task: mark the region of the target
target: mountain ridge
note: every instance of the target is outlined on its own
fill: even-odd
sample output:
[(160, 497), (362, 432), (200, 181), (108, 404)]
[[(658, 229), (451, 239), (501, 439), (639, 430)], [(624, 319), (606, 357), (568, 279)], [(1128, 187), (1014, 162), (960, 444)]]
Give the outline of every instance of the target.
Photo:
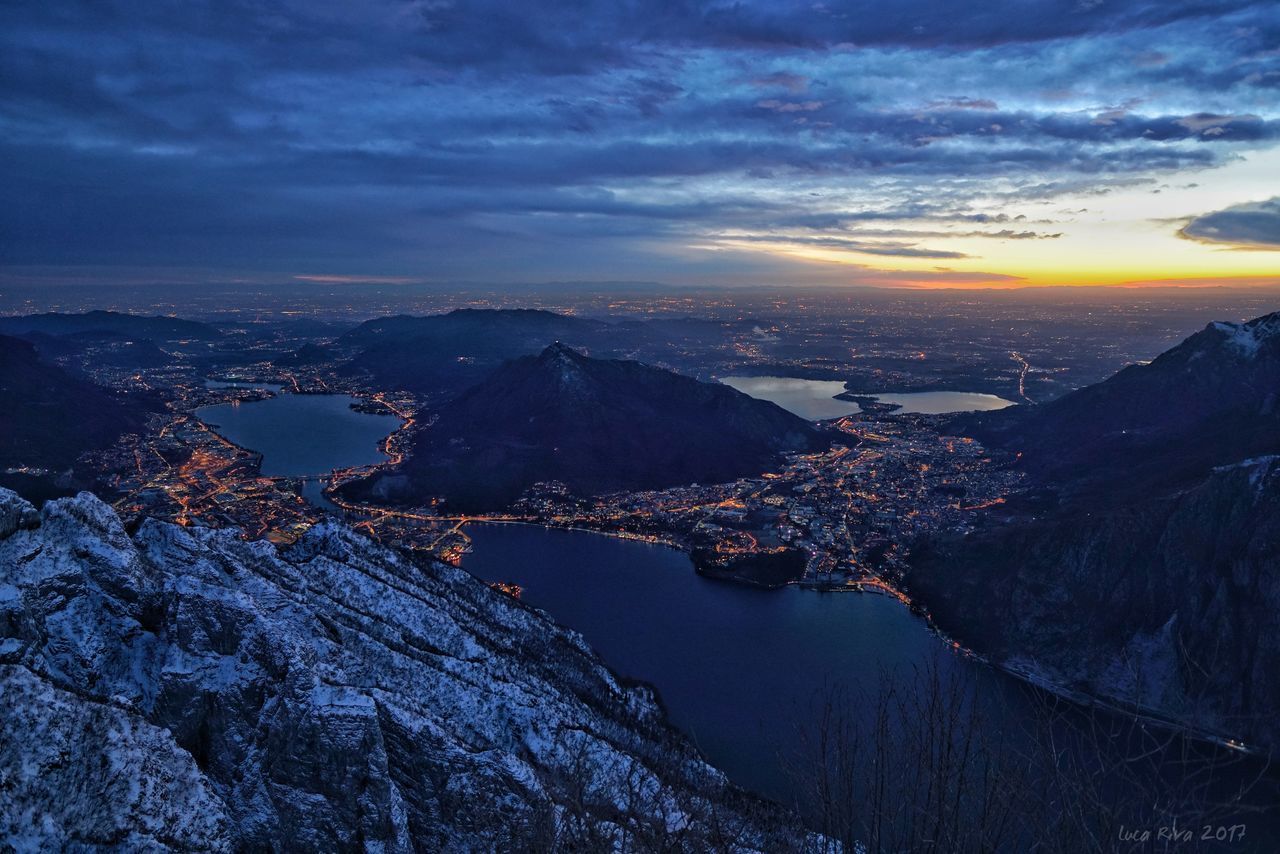
[(508, 504), (537, 481), (561, 481), (581, 495), (628, 489), (653, 489), (695, 482), (723, 482), (763, 471), (785, 452), (817, 449), (825, 441), (818, 428), (772, 403), (749, 397), (723, 384), (704, 382), (635, 361), (593, 359), (557, 341), (538, 354), (509, 361), (483, 381), (438, 410), (435, 423), (424, 430), (399, 472), (381, 473), (357, 487), (355, 492), (401, 500), (420, 500), (431, 494), (442, 495), (460, 509), (491, 509)]
[(315, 526), (290, 548), (242, 540), (234, 530), (189, 529), (148, 519), (130, 534), (110, 507), (87, 493), (35, 507), (0, 489), (0, 685), (6, 696), (24, 700), (0, 719), (0, 825), (35, 848), (65, 844), (217, 850), (372, 848), (383, 851), (584, 848), (662, 840), (696, 851), (733, 841), (747, 850), (796, 850), (802, 843), (779, 810), (732, 787), (667, 722), (651, 690), (616, 678), (577, 634), (456, 569), (390, 551), (331, 521)]
[(0, 434), (5, 438), (0, 444), (0, 469), (15, 466), (46, 468), (60, 471), (72, 466), (80, 454), (105, 447), (124, 433), (140, 430), (143, 425), (143, 414), (122, 402), (119, 397), (108, 390), (68, 373), (59, 367), (40, 358), (34, 345), (22, 339), (0, 335)]
[(12, 335), (39, 333), (54, 335), (68, 335), (98, 333), (109, 333), (159, 341), (170, 341), (186, 339), (215, 340), (223, 336), (216, 329), (201, 322), (166, 316), (148, 316), (104, 310), (94, 310), (82, 313), (51, 312), (33, 315), (0, 317), (0, 332)]
[(602, 347), (616, 330), (608, 323), (535, 309), (458, 309), (442, 314), (422, 316), (400, 315), (367, 321), (339, 338), (338, 345), (358, 347), (360, 352), (341, 369), (347, 373), (369, 373), (382, 385), (436, 394), (454, 394), (479, 381), (505, 361), (538, 352), (552, 340), (566, 340), (585, 347)]
[(1273, 749), (1280, 749), (1280, 722), (1272, 712), (1280, 700), (1280, 415), (1275, 404), (1280, 384), (1280, 311), (1243, 323), (1212, 323), (1147, 364), (1127, 367), (1107, 380), (1024, 412), (955, 419), (952, 429), (1020, 453), (1032, 490), (993, 513), (968, 537), (938, 537), (917, 546), (908, 578), (913, 593), (929, 606), (940, 626), (995, 658), (1040, 673), (1046, 678)]
[[(1063, 492), (1092, 502), (1134, 498), (1150, 492), (1173, 492), (1203, 478), (1214, 466), (1280, 450), (1280, 311), (1243, 323), (1212, 323), (1146, 364), (1130, 365), (1100, 383), (1079, 389), (1048, 403), (962, 417), (953, 420), (951, 428), (989, 444), (1023, 452), (1023, 466), (1038, 480), (1064, 487)], [(1149, 461), (1145, 468), (1134, 464), (1137, 456)], [(1112, 472), (1124, 472), (1124, 484)]]

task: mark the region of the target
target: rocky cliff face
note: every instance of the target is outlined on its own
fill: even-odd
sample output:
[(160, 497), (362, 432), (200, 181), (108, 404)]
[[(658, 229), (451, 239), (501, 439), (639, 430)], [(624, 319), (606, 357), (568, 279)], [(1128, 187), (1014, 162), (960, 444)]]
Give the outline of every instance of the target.
[(625, 838), (634, 846), (661, 839), (688, 851), (734, 844), (768, 851), (798, 847), (780, 814), (735, 790), (668, 725), (650, 690), (617, 679), (576, 634), (450, 567), (417, 563), (334, 524), (318, 525), (288, 550), (240, 539), (234, 531), (192, 530), (149, 520), (129, 534), (109, 507), (87, 493), (48, 503), (39, 513), (12, 492), (0, 490), (0, 741), (0, 834), (19, 847), (106, 846), (141, 848), (429, 851), (611, 847)]

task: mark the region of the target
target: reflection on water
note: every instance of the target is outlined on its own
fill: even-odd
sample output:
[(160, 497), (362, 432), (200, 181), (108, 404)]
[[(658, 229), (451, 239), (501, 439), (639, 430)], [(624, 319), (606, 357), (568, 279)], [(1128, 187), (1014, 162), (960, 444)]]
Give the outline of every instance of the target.
[[(753, 397), (771, 401), (801, 417), (816, 420), (840, 417), (862, 411), (857, 403), (834, 398), (845, 391), (844, 382), (769, 376), (752, 377), (742, 376), (729, 376), (719, 379), (725, 384)], [(1010, 406), (1013, 402), (994, 395), (973, 392), (932, 391), (926, 392), (882, 393), (864, 395), (885, 403), (897, 404), (899, 413), (937, 414), (953, 412), (994, 410)]]

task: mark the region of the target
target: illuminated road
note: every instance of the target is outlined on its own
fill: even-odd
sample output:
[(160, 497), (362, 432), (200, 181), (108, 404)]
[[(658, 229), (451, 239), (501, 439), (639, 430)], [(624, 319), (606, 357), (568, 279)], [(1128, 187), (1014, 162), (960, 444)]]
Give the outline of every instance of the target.
[(1026, 393), (1026, 379), (1030, 369), (1030, 364), (1021, 354), (1015, 351), (1010, 353), (1010, 357), (1020, 365), (1020, 371), (1018, 385), (1019, 394), (1026, 402), (1031, 403), (1033, 402)]

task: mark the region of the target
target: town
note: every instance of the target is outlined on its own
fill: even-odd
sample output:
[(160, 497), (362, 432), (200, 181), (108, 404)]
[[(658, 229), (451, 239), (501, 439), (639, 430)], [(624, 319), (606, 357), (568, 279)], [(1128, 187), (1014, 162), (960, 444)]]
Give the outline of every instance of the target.
[[(578, 529), (672, 546), (689, 552), (702, 574), (765, 587), (794, 583), (819, 589), (890, 593), (908, 602), (901, 578), (912, 542), (925, 533), (968, 530), (981, 510), (1002, 502), (1019, 480), (1009, 460), (970, 439), (942, 434), (940, 416), (868, 411), (826, 422), (833, 438), (830, 450), (788, 456), (777, 470), (723, 484), (694, 484), (658, 491), (576, 496), (558, 482), (539, 483), (502, 512), (459, 515), (442, 502), (412, 507), (352, 503), (336, 493), (342, 484), (403, 460), (413, 432), (428, 427), (413, 420), (424, 404), (408, 393), (388, 394), (320, 368), (279, 369), (260, 364), (213, 381), (170, 366), (156, 371), (102, 372), (99, 381), (152, 389), (166, 397), (164, 410), (152, 414), (146, 435), (129, 437), (88, 460), (117, 497), (115, 507), (130, 517), (151, 516), (188, 524), (239, 528), (247, 535), (287, 544), (331, 512), (377, 540), (456, 564), (468, 550), (467, 524), (488, 521)], [(196, 410), (216, 404), (250, 405), (278, 394), (350, 394), (357, 410), (396, 415), (402, 425), (383, 441), (384, 462), (305, 477), (263, 476), (260, 453), (235, 445), (201, 420)]]

